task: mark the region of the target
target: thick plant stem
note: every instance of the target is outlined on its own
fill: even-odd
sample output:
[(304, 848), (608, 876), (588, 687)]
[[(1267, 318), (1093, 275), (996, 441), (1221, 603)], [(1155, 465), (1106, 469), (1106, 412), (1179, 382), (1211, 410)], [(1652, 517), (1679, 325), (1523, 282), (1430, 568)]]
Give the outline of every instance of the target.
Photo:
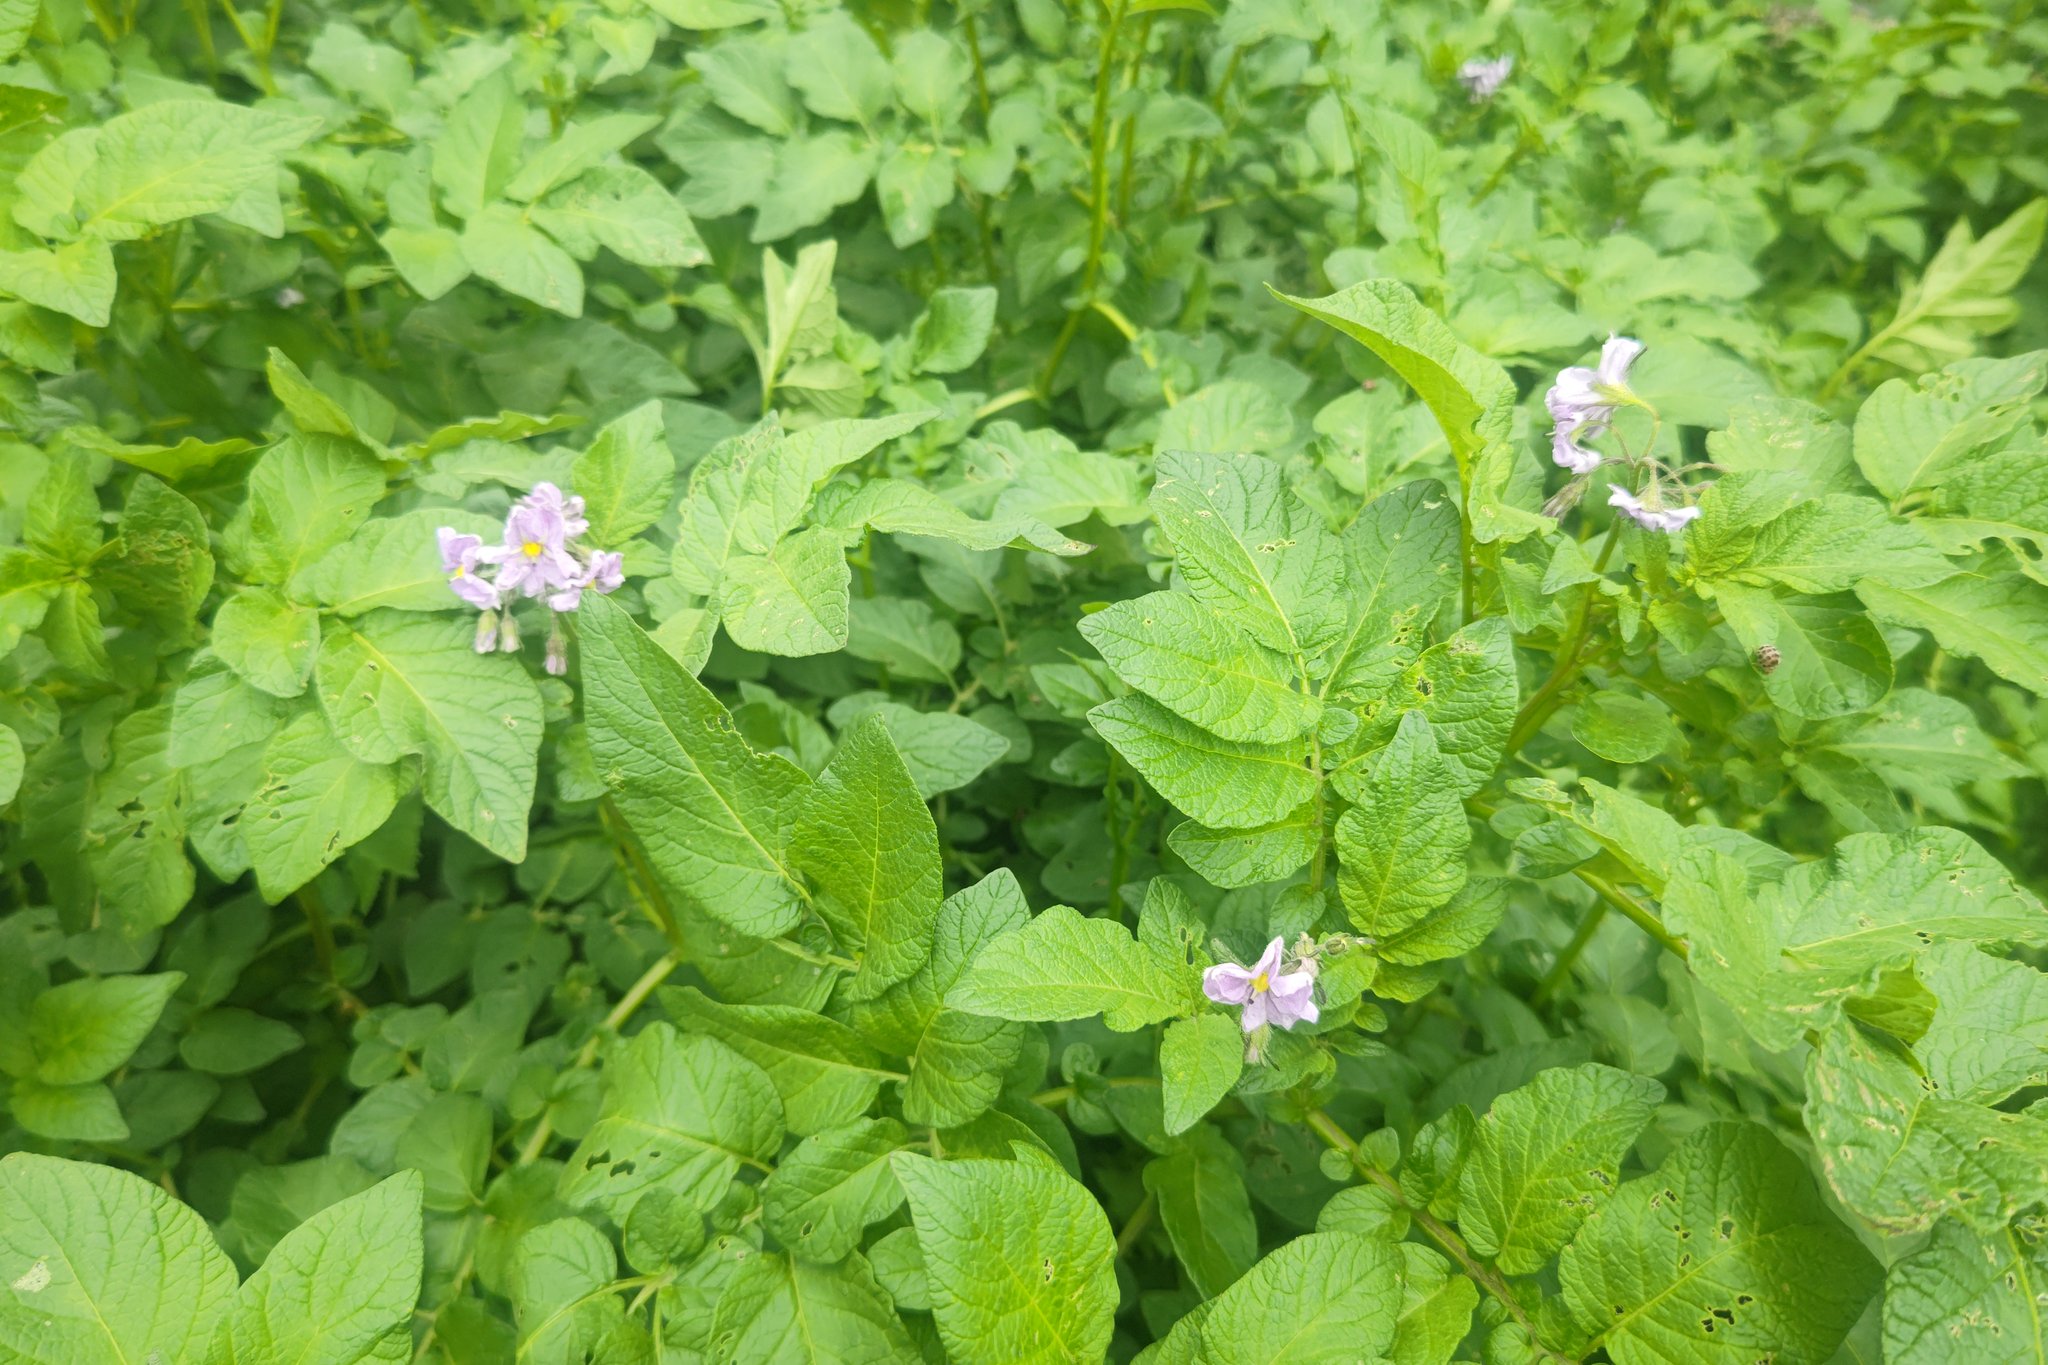
[(1498, 1301), (1546, 1359), (1573, 1365), (1572, 1359), (1544, 1346), (1535, 1325), (1500, 1272), (1476, 1258), (1459, 1234), (1427, 1211), (1409, 1204), (1397, 1179), (1367, 1162), (1358, 1145), (1325, 1111), (1318, 1109), (1308, 1114), (1308, 1125), (1327, 1146), (1344, 1154), (1364, 1178), (1392, 1196), (1407, 1211), (1413, 1223), (1438, 1245), (1479, 1288)]
[(1603, 876), (1580, 868), (1575, 874), (1608, 904), (1635, 923), (1667, 950), (1683, 960), (1689, 958), (1689, 946), (1684, 940), (1674, 935), (1650, 909), (1621, 887)]
[(1115, 49), (1129, 0), (1114, 0), (1107, 15), (1098, 59), (1097, 78), (1090, 126), (1091, 208), (1089, 244), (1079, 288), (1079, 302), (1070, 309), (1040, 377), (1039, 389), (1042, 400), (1050, 400), (1060, 366), (1097, 288), (1106, 236), (1109, 202), (1110, 107), (1113, 81)]
[[(1564, 692), (1579, 675), (1585, 648), (1591, 634), (1593, 607), (1597, 592), (1595, 583), (1583, 584), (1585, 592), (1571, 632), (1559, 653), (1557, 667), (1519, 712), (1504, 749), (1502, 761), (1512, 758), (1539, 731), (1562, 702)], [(1610, 529), (1595, 564), (1595, 570), (1604, 572), (1617, 541), (1620, 523), (1618, 519)]]

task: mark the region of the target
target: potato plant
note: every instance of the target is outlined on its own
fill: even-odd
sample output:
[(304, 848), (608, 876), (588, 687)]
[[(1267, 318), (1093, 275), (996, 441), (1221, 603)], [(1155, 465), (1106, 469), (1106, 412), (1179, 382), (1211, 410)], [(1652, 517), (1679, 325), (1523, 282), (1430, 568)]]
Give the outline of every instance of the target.
[(2018, 1), (1555, 0), (414, 0), (0, 0), (0, 1364), (1087, 1365), (2048, 1365), (2048, 270), (2048, 22)]

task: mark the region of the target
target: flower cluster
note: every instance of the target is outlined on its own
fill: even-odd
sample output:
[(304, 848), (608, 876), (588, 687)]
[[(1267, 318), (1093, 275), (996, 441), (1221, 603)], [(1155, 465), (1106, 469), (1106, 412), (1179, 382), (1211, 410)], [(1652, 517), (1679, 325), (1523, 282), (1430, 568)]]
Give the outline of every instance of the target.
[(1491, 59), (1475, 58), (1464, 63), (1457, 72), (1457, 80), (1468, 92), (1472, 103), (1482, 103), (1490, 100), (1505, 83), (1511, 74), (1514, 66), (1514, 56), (1505, 54)]
[(551, 613), (546, 666), (551, 675), (567, 672), (566, 642), (555, 614), (576, 611), (585, 590), (608, 594), (623, 583), (621, 553), (584, 550), (573, 542), (588, 530), (583, 498), (565, 495), (555, 484), (542, 482), (515, 504), (507, 516), (500, 545), (486, 545), (481, 537), (443, 526), (437, 533), (443, 568), (456, 595), (481, 611), (474, 645), (478, 653), (517, 649), (520, 636), (509, 605), (520, 597), (544, 600)]
[[(1573, 366), (1560, 371), (1544, 400), (1553, 422), (1552, 453), (1554, 462), (1578, 477), (1545, 508), (1553, 515), (1561, 515), (1582, 497), (1593, 473), (1609, 460), (1581, 443), (1608, 432), (1619, 406), (1650, 407), (1629, 388), (1628, 371), (1645, 349), (1643, 343), (1630, 337), (1609, 336), (1596, 367)], [(1666, 505), (1662, 478), (1667, 474), (1646, 449), (1640, 457), (1624, 454), (1624, 461), (1632, 467), (1648, 467), (1649, 480), (1638, 493), (1619, 486), (1610, 489), (1609, 504), (1646, 530), (1676, 533), (1701, 513), (1697, 506)], [(1655, 445), (1654, 410), (1651, 445)], [(1672, 474), (1674, 488), (1682, 487)]]
[(1291, 971), (1284, 970), (1286, 955), (1284, 938), (1275, 936), (1257, 962), (1249, 967), (1227, 962), (1207, 969), (1203, 975), (1203, 989), (1208, 998), (1218, 1003), (1242, 1006), (1241, 1027), (1250, 1035), (1269, 1023), (1286, 1029), (1301, 1021), (1317, 1022), (1319, 1012), (1312, 996), (1318, 968), (1312, 955), (1297, 958)]

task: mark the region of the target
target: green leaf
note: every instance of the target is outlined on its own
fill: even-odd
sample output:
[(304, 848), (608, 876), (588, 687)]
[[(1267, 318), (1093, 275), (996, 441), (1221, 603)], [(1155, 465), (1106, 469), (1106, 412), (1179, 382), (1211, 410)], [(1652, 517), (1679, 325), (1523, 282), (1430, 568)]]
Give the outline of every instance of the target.
[(1664, 707), (1647, 699), (1618, 692), (1598, 692), (1581, 700), (1572, 712), (1572, 734), (1577, 741), (1598, 756), (1617, 763), (1644, 763), (1675, 747), (1680, 735)]
[(795, 1255), (824, 1265), (839, 1261), (859, 1244), (865, 1227), (888, 1216), (902, 1203), (903, 1195), (889, 1157), (909, 1141), (907, 1129), (891, 1118), (863, 1118), (809, 1136), (784, 1157), (762, 1187), (763, 1226)]
[(1403, 1304), (1390, 1357), (1395, 1365), (1445, 1365), (1471, 1329), (1473, 1311), (1479, 1301), (1479, 1292), (1472, 1280), (1453, 1268), (1445, 1258), (1412, 1241), (1399, 1244), (1404, 1261)]
[(786, 848), (810, 783), (803, 771), (782, 758), (754, 753), (734, 730), (726, 709), (612, 602), (587, 598), (580, 612), (586, 711), (594, 759), (660, 877), (720, 920), (753, 937), (775, 937), (795, 925), (801, 913), (801, 891)]
[(378, 239), (401, 279), (424, 299), (430, 301), (440, 298), (470, 277), (471, 270), (465, 255), (462, 235), (443, 226), (415, 227), (394, 225), (386, 229)]
[(1854, 599), (1781, 597), (1759, 589), (1722, 584), (1716, 598), (1731, 629), (1750, 653), (1768, 644), (1779, 652), (1780, 663), (1762, 679), (1765, 691), (1776, 705), (1797, 717), (1825, 719), (1864, 710), (1881, 699), (1889, 689), (1893, 674), (1892, 659), (1883, 637), (1868, 615), (1846, 604)]
[(184, 852), (189, 800), (188, 776), (169, 761), (170, 706), (161, 705), (128, 714), (113, 730), (113, 766), (97, 780), (86, 820), (83, 840), (100, 896), (102, 920), (132, 937), (171, 921), (192, 897), (195, 873)]
[(70, 316), (89, 326), (104, 327), (109, 324), (117, 283), (113, 253), (105, 241), (90, 238), (47, 250), (0, 250), (0, 291), (34, 305)]
[(2048, 1282), (2048, 1248), (2017, 1224), (1983, 1237), (1956, 1222), (1942, 1222), (1927, 1243), (1893, 1264), (1886, 1276), (1882, 1314), (1883, 1358), (1889, 1365), (2038, 1365), (2048, 1357), (2041, 1333), (2040, 1285)]
[(660, 124), (659, 116), (644, 114), (610, 114), (568, 123), (551, 143), (522, 158), (518, 170), (504, 186), (505, 196), (524, 203), (532, 201), (589, 170)]
[(1458, 589), (1459, 515), (1443, 484), (1425, 479), (1392, 490), (1368, 504), (1342, 535), (1344, 582), (1350, 599), (1344, 632), (1332, 652), (1323, 694), (1336, 701), (1375, 698), (1386, 691), (1441, 608)]
[(73, 1086), (98, 1081), (126, 1062), (155, 1026), (171, 996), (186, 979), (184, 973), (174, 971), (151, 975), (130, 975), (69, 981), (38, 993), (28, 1009), (27, 1042), (35, 1058), (34, 1077), (49, 1086)]
[(1087, 553), (1092, 546), (1067, 537), (1035, 517), (1001, 516), (985, 521), (970, 516), (953, 503), (913, 481), (897, 479), (881, 479), (868, 482), (827, 506), (827, 496), (836, 490), (829, 484), (816, 509), (821, 523), (855, 533), (864, 526), (886, 532), (943, 539), (977, 552), (1010, 547), (1029, 548), (1069, 557)]
[(1295, 679), (1285, 659), (1233, 630), (1217, 612), (1189, 594), (1157, 592), (1119, 602), (1081, 619), (1080, 631), (1123, 681), (1184, 718), (1226, 740), (1276, 745), (1300, 737), (1315, 723), (1321, 708), (1313, 698), (1293, 686)]
[(215, 570), (207, 523), (196, 505), (154, 477), (139, 477), (133, 481), (120, 519), (119, 555), (97, 568), (101, 581), (114, 591), (125, 608), (136, 613), (174, 641), (184, 644), (196, 636), (196, 617), (214, 581)]
[(636, 165), (597, 166), (532, 208), (532, 220), (576, 259), (593, 260), (600, 246), (633, 264), (659, 269), (699, 266), (710, 258), (689, 211), (651, 174)]
[(609, 1238), (582, 1219), (562, 1218), (531, 1227), (519, 1239), (512, 1258), (509, 1295), (519, 1327), (518, 1359), (542, 1365), (570, 1365), (604, 1356), (606, 1334), (623, 1323), (623, 1305), (616, 1296), (602, 1292), (617, 1274), (617, 1260)]
[(190, 473), (210, 468), (223, 460), (251, 449), (251, 442), (239, 438), (210, 443), (191, 436), (171, 446), (151, 444), (124, 444), (113, 439), (96, 427), (68, 427), (59, 433), (60, 439), (67, 445), (117, 459), (168, 480), (175, 481)]
[(1430, 410), (1449, 443), (1459, 469), (1474, 539), (1481, 543), (1518, 539), (1549, 526), (1548, 520), (1503, 501), (1518, 451), (1509, 436), (1516, 389), (1504, 369), (1462, 342), (1441, 319), (1420, 304), (1406, 286), (1390, 279), (1367, 280), (1328, 297), (1309, 301), (1273, 291), (1283, 301), (1365, 345), (1416, 392)]
[(1946, 651), (1981, 660), (1992, 672), (2039, 695), (2048, 696), (2048, 588), (2018, 575), (1960, 574), (1918, 589), (1902, 589), (1872, 580), (1860, 586), (1859, 595), (1880, 619), (1929, 631)]
[(10, 1290), (0, 1297), (0, 1349), (21, 1360), (142, 1362), (152, 1352), (167, 1361), (202, 1359), (215, 1324), (236, 1292), (236, 1272), (202, 1219), (151, 1182), (111, 1167), (17, 1152), (0, 1159), (0, 1279)]
[(1933, 1022), (1912, 1048), (1941, 1093), (1954, 1098), (1996, 1104), (2018, 1089), (2048, 1081), (2048, 975), (2023, 963), (1992, 956), (1972, 946), (1950, 943), (1926, 951), (1914, 965), (1917, 976), (1939, 1001)]
[(939, 841), (931, 815), (879, 717), (869, 716), (847, 733), (801, 809), (792, 842), (793, 861), (815, 881), (820, 893), (815, 905), (843, 952), (861, 964), (847, 988), (852, 998), (867, 998), (916, 971), (925, 961), (942, 892)]
[(380, 607), (413, 612), (454, 610), (464, 606), (449, 587), (449, 574), (442, 568), (436, 532), (443, 526), (484, 538), (487, 543), (499, 536), (500, 521), (459, 508), (423, 508), (365, 522), (350, 539), (331, 549), (296, 575), (291, 584), (293, 594), (342, 616), (358, 616)]
[(1265, 745), (1231, 741), (1209, 734), (1141, 695), (1104, 702), (1087, 713), (1091, 724), (1159, 793), (1192, 818), (1215, 829), (1245, 829), (1273, 824), (1285, 819), (1315, 795), (1319, 778), (1306, 766), (1307, 744)]
[(1860, 352), (1912, 371), (1927, 370), (1947, 359), (1970, 354), (1979, 336), (1991, 335), (2011, 326), (2020, 316), (2019, 304), (2007, 296), (2020, 282), (2038, 253), (2048, 221), (2048, 199), (2034, 199), (1978, 240), (1966, 218), (1959, 218), (1921, 276), (1903, 292), (1895, 316)]
[(514, 94), (508, 75), (501, 70), (476, 81), (460, 99), (447, 117), (432, 147), (431, 173), (443, 207), (460, 219), (471, 219), (500, 194), (516, 172), (520, 159), (525, 108)]
[(364, 447), (345, 439), (321, 435), (289, 436), (265, 452), (249, 475), (247, 502), (226, 535), (233, 559), (245, 565), (250, 580), (282, 586), (336, 545), (348, 540), (384, 492), (385, 480), (380, 464)]
[(585, 281), (574, 258), (528, 221), (527, 217), (507, 204), (487, 204), (470, 219), (461, 232), (462, 257), (473, 273), (516, 296), (571, 318), (582, 317)]
[(1194, 596), (1243, 628), (1263, 644), (1290, 657), (1315, 652), (1336, 634), (1341, 614), (1339, 547), (1314, 513), (1285, 487), (1278, 465), (1261, 457), (1172, 452), (1160, 456), (1149, 502), (1158, 527), (1175, 549), (1176, 567)]
[(279, 348), (271, 347), (267, 354), (264, 376), (292, 424), (303, 434), (335, 436), (371, 445), (360, 429), (348, 406), (311, 381), (294, 361)]
[(1159, 1050), (1165, 1132), (1172, 1136), (1187, 1131), (1229, 1093), (1244, 1068), (1245, 1040), (1237, 1022), (1223, 1013), (1206, 1013), (1174, 1021), (1165, 1031)]
[(988, 942), (945, 998), (954, 1010), (1020, 1021), (1067, 1020), (1101, 1014), (1109, 1027), (1124, 1032), (1192, 1012), (1199, 997), (1199, 975), (1161, 946), (1140, 941), (1116, 920), (1085, 917), (1068, 906), (1053, 906), (1021, 927)]
[(276, 176), (280, 156), (298, 147), (320, 129), (320, 120), (213, 101), (172, 99), (147, 104), (101, 125), (93, 156), (75, 188), (75, 214), (84, 236), (120, 242), (146, 235), (152, 228), (197, 215), (225, 211), (247, 190)]
[(1172, 850), (1196, 872), (1216, 886), (1235, 889), (1284, 879), (1310, 861), (1323, 835), (1318, 812), (1312, 802), (1273, 824), (1242, 830), (1214, 830), (1193, 821), (1184, 821), (1173, 828), (1167, 840)]
[(31, 1079), (19, 1079), (12, 1086), (7, 1100), (12, 1118), (25, 1132), (55, 1141), (110, 1144), (125, 1142), (131, 1135), (112, 1090), (102, 1082), (70, 1086), (47, 1086)]
[(1858, 410), (1854, 431), (1854, 457), (1859, 468), (1875, 488), (1896, 503), (1914, 490), (1939, 486), (1952, 476), (1968, 473), (1973, 457), (2025, 421), (2028, 403), (2048, 382), (2048, 352), (2037, 351), (2010, 358), (1962, 361), (1914, 381), (1894, 378), (1879, 386)]
[(274, 737), (263, 751), (260, 785), (249, 800), (237, 823), (264, 898), (275, 902), (301, 887), (352, 847), (381, 829), (408, 783), (395, 763), (364, 763), (339, 742), (322, 713), (308, 709)]
[(1824, 1206), (1802, 1162), (1760, 1126), (1714, 1122), (1691, 1133), (1653, 1174), (1629, 1182), (1591, 1215), (1561, 1260), (1560, 1276), (1571, 1313), (1618, 1365), (1744, 1365), (1764, 1355), (1789, 1364), (1825, 1365), (1877, 1289), (1878, 1267)]
[(1209, 1299), (1221, 1294), (1250, 1268), (1257, 1257), (1258, 1235), (1240, 1156), (1215, 1128), (1198, 1129), (1177, 1152), (1147, 1162), (1142, 1173), (1145, 1189), (1157, 1198), (1160, 1218), (1179, 1262), (1198, 1293)]
[(1109, 1346), (1117, 1297), (1113, 1241), (1106, 1216), (1087, 1189), (1047, 1163), (977, 1159), (945, 1162), (901, 1152), (893, 1158), (917, 1232), (939, 1336), (956, 1365), (1094, 1365)]
[[(1517, 713), (1518, 689), (1512, 632), (1505, 617), (1491, 617), (1472, 622), (1442, 642), (1429, 648), (1397, 677), (1378, 712), (1361, 733), (1367, 750), (1392, 738), (1407, 711), (1418, 711), (1427, 719), (1441, 755), (1458, 777), (1460, 798), (1475, 793), (1493, 777)], [(1342, 791), (1355, 764), (1349, 762), (1332, 771), (1332, 778)]]
[(891, 67), (864, 28), (843, 12), (830, 12), (789, 42), (787, 77), (814, 114), (868, 126), (889, 105), (893, 94)]
[(1650, 1119), (1665, 1091), (1657, 1081), (1596, 1064), (1542, 1071), (1531, 1083), (1500, 1096), (1479, 1123), (1474, 1143), (1460, 1174), (1459, 1223), (1473, 1249), (1513, 1275), (1540, 1269), (1614, 1188), (1620, 1162)]
[(733, 1359), (792, 1365), (888, 1365), (917, 1358), (915, 1350), (865, 1260), (856, 1254), (831, 1267), (783, 1255), (754, 1253), (739, 1264), (718, 1300), (710, 1334)]
[(20, 785), (24, 769), (24, 749), (17, 732), (8, 726), (0, 725), (0, 807), (4, 807), (12, 801)]
[(832, 531), (811, 527), (779, 541), (767, 555), (737, 554), (726, 561), (718, 601), (722, 622), (735, 644), (751, 651), (796, 657), (826, 653), (842, 648), (848, 641), (850, 573), (841, 542)]
[(711, 1037), (679, 1035), (666, 1023), (654, 1023), (613, 1054), (605, 1067), (603, 1104), (599, 1116), (563, 1170), (561, 1196), (575, 1205), (596, 1204), (616, 1222), (623, 1222), (642, 1195), (657, 1187), (702, 1210), (716, 1203), (742, 1165), (762, 1166), (778, 1150), (783, 1132), (782, 1106), (773, 1084), (761, 1069)]
[(1439, 754), (1431, 726), (1417, 711), (1405, 714), (1392, 742), (1382, 751), (1370, 775), (1355, 785), (1353, 806), (1338, 820), (1334, 839), (1340, 859), (1339, 892), (1352, 923), (1375, 939), (1395, 934), (1450, 898), (1465, 884), (1470, 834), (1455, 775)]
[(945, 1000), (984, 944), (1027, 923), (1030, 913), (1014, 874), (1003, 868), (944, 900), (933, 927), (931, 956), (913, 975), (870, 1000), (852, 1004), (848, 1022), (879, 1048), (907, 1059), (900, 1097), (904, 1121), (943, 1129), (962, 1126), (983, 1114), (1000, 1095), (1003, 1077), (1023, 1048), (1024, 1024), (977, 1015), (948, 1007)]
[(2017, 1211), (2048, 1197), (2048, 1121), (1943, 1097), (1928, 1088), (1911, 1061), (1844, 1021), (1826, 1028), (1807, 1063), (1804, 1117), (1827, 1181), (1842, 1204), (1881, 1230), (1900, 1234), (1925, 1230), (1950, 1212), (1984, 1232), (2003, 1227)]
[(360, 1194), (328, 1206), (282, 1239), (238, 1292), (207, 1357), (210, 1365), (296, 1360), (356, 1361), (373, 1357), (392, 1340), (409, 1341), (413, 1308), (419, 1297), (423, 1258), (420, 1175), (405, 1171)]
[(591, 542), (601, 546), (620, 546), (660, 518), (672, 494), (675, 475), (674, 458), (666, 439), (661, 401), (652, 399), (603, 427), (572, 467), (573, 488), (584, 498)]
[(762, 1069), (777, 1090), (789, 1132), (805, 1136), (842, 1125), (867, 1111), (888, 1073), (880, 1068), (878, 1055), (850, 1028), (836, 1019), (785, 1005), (726, 1005), (713, 1001), (691, 986), (663, 992), (665, 1006), (672, 1017), (692, 1032), (709, 1034)]
[(236, 1007), (224, 1006), (211, 1009), (194, 1020), (179, 1043), (179, 1056), (193, 1069), (220, 1075), (235, 1075), (253, 1072), (304, 1047), (304, 1039), (291, 1025)]
[(927, 300), (925, 312), (914, 323), (909, 335), (910, 365), (915, 372), (925, 374), (955, 374), (967, 369), (984, 353), (993, 330), (998, 304), (998, 290), (985, 286), (966, 287), (948, 286), (934, 290)]
[(318, 663), (318, 693), (342, 747), (367, 764), (389, 763), (408, 753), (423, 756), (423, 790), (427, 805), (460, 831), (508, 861), (523, 860), (542, 724), (539, 690), (515, 658), (476, 655), (471, 647), (472, 626), (462, 620), (381, 610), (345, 623), (332, 623)]
[(1339, 1365), (1384, 1357), (1393, 1344), (1402, 1300), (1400, 1256), (1387, 1241), (1353, 1232), (1320, 1232), (1293, 1238), (1262, 1259), (1213, 1303), (1198, 1327), (1205, 1361), (1242, 1365)]
[(852, 602), (846, 650), (851, 656), (885, 666), (895, 677), (949, 684), (962, 655), (960, 634), (924, 601), (889, 597), (863, 597)]
[(1893, 518), (1877, 500), (1848, 494), (1832, 494), (1793, 505), (1754, 530), (1744, 557), (1718, 570), (1718, 576), (1757, 586), (1779, 586), (1799, 593), (1822, 594), (1852, 589), (1872, 575), (1892, 587), (1918, 587), (1948, 577), (1955, 570), (1914, 523)]
[(217, 656), (248, 683), (276, 697), (291, 698), (305, 691), (320, 645), (319, 615), (313, 609), (294, 605), (273, 589), (257, 587), (242, 588), (221, 605), (214, 618), (211, 644)]

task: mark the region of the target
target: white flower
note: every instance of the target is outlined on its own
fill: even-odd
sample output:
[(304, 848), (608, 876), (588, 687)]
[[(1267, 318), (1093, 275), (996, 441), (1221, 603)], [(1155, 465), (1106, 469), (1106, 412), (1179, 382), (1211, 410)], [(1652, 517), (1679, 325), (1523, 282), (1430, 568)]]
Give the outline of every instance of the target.
[(1476, 58), (1467, 61), (1458, 70), (1457, 79), (1467, 90), (1473, 103), (1481, 103), (1490, 100), (1507, 80), (1514, 67), (1514, 56), (1505, 54), (1492, 59)]
[(1700, 515), (1701, 509), (1696, 506), (1666, 507), (1662, 505), (1655, 482), (1648, 487), (1649, 497), (1645, 500), (1623, 488), (1611, 488), (1609, 503), (1646, 530), (1675, 533)]
[(1601, 435), (1611, 422), (1617, 402), (1633, 397), (1628, 386), (1628, 371), (1645, 348), (1642, 342), (1627, 337), (1611, 336), (1604, 345), (1598, 367), (1572, 366), (1560, 371), (1544, 399), (1553, 423), (1553, 462), (1575, 473), (1584, 474), (1598, 466), (1601, 457), (1579, 444), (1581, 439)]

